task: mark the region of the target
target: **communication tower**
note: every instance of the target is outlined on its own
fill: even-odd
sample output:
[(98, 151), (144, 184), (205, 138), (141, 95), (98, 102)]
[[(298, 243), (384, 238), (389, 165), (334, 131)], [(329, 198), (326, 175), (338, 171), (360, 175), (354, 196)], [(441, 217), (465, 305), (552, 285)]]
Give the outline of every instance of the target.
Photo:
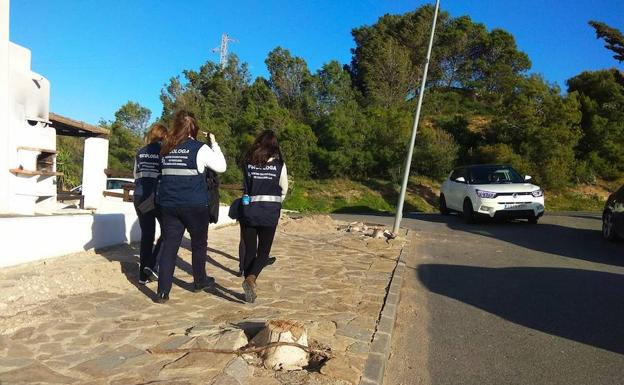
[(229, 37), (228, 33), (223, 33), (221, 37), (221, 42), (220, 47), (215, 48), (211, 51), (220, 54), (220, 64), (222, 69), (224, 69), (227, 63), (228, 55), (228, 43), (231, 42), (238, 42), (238, 40)]

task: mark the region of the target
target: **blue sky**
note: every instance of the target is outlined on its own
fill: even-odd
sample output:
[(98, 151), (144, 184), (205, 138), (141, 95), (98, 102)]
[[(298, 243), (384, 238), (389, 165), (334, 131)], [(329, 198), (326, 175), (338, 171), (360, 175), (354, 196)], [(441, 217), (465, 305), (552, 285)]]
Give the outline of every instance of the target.
[[(160, 90), (168, 80), (185, 69), (196, 69), (208, 59), (218, 61), (218, 55), (210, 51), (218, 45), (223, 31), (240, 41), (231, 45), (231, 51), (248, 63), (253, 76), (267, 76), (264, 60), (268, 52), (276, 46), (287, 48), (295, 55), (303, 57), (313, 71), (332, 58), (347, 64), (351, 57), (350, 50), (354, 45), (350, 34), (351, 28), (374, 23), (382, 14), (407, 12), (434, 1), (385, 1), (381, 0), (333, 1), (221, 1), (183, 0), (12, 0), (10, 13), (10, 40), (32, 50), (32, 69), (51, 80), (51, 111), (91, 123), (97, 123), (101, 118), (112, 119), (115, 111), (128, 100), (136, 101), (151, 109), (154, 117), (161, 114)], [(503, 28), (515, 36), (519, 48), (528, 54), (533, 64), (532, 70), (565, 88), (565, 80), (581, 71), (613, 67), (623, 68), (602, 45), (586, 22), (591, 19), (600, 20), (624, 31), (624, 0), (441, 0), (442, 8), (454, 16), (469, 15), (474, 21), (483, 23), (489, 28)]]

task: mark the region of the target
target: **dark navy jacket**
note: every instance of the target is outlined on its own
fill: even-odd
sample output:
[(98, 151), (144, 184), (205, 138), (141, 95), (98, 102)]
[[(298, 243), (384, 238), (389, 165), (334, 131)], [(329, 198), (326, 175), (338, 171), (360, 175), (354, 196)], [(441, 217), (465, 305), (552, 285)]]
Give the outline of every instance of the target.
[(161, 142), (156, 142), (147, 145), (138, 150), (135, 160), (136, 167), (135, 176), (134, 203), (139, 204), (155, 192), (158, 180), (161, 173), (161, 161), (160, 156)]
[(208, 206), (209, 200), (205, 172), (200, 174), (197, 169), (197, 164), (196, 162), (198, 150), (205, 144), (190, 138), (174, 148), (169, 154), (162, 156), (161, 165), (162, 163), (161, 178), (159, 184), (156, 203), (163, 207), (204, 207)]
[(242, 216), (240, 220), (243, 225), (248, 226), (276, 226), (279, 220), (281, 208), (282, 191), (279, 182), (283, 165), (282, 160), (276, 159), (263, 166), (255, 166), (247, 164), (244, 171), (244, 179), (245, 193), (250, 196), (250, 204), (242, 207)]

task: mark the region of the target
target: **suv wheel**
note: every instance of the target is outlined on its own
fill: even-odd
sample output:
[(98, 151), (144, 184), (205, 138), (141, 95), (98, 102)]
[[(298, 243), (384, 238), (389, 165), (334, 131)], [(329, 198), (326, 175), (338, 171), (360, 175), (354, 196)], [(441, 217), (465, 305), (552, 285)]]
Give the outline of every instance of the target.
[(532, 216), (528, 218), (528, 222), (531, 224), (536, 224), (538, 223), (538, 219), (539, 219), (536, 215)]
[(612, 241), (616, 239), (615, 229), (614, 228), (613, 213), (610, 211), (604, 211), (602, 218), (602, 235), (605, 240)]
[(470, 224), (475, 222), (475, 217), (472, 204), (469, 198), (464, 199), (463, 208), (463, 215), (465, 222)]
[(445, 197), (443, 194), (440, 194), (439, 203), (439, 211), (441, 215), (449, 215), (450, 212), (446, 204)]

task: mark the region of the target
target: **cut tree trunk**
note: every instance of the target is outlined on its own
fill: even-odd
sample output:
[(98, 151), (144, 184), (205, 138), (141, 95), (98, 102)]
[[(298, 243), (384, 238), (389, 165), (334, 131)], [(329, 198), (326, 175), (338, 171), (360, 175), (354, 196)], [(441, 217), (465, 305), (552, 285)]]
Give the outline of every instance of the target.
[[(296, 343), (307, 347), (308, 343), (307, 332), (302, 324), (296, 321), (288, 320), (270, 320), (262, 330), (252, 339), (252, 345), (261, 346), (274, 342), (283, 342)], [(261, 355), (264, 365), (267, 369), (278, 370), (299, 370), (308, 365), (308, 353), (298, 347), (292, 346), (279, 346), (281, 347), (272, 348), (265, 350)]]

